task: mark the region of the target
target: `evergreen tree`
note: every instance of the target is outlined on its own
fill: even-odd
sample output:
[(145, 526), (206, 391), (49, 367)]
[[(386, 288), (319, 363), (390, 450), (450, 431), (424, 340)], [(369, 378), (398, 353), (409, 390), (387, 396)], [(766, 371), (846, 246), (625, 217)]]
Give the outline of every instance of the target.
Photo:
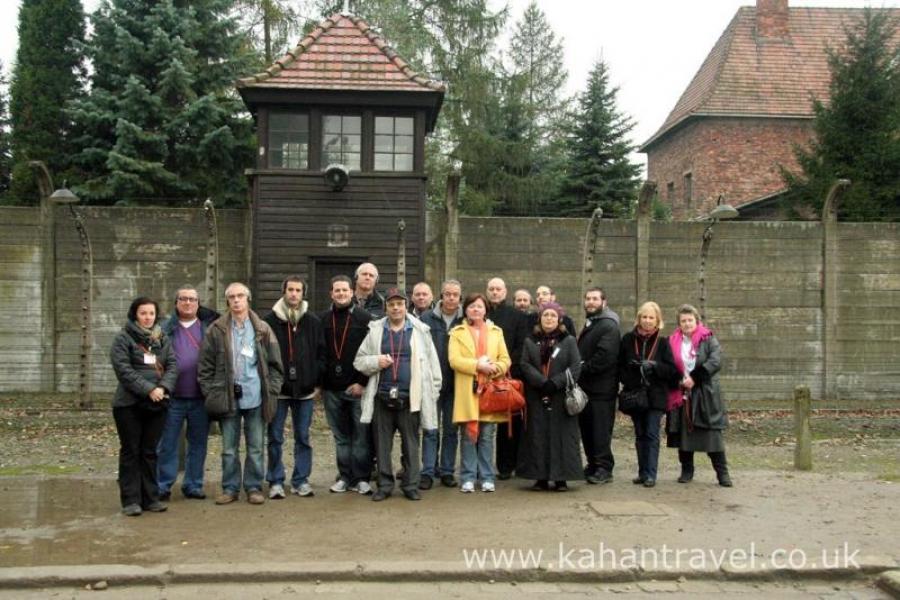
[(815, 136), (808, 149), (798, 148), (795, 153), (802, 172), (797, 174), (781, 170), (788, 188), (783, 202), (797, 214), (808, 213), (810, 207), (818, 217), (828, 190), (837, 178), (848, 178), (852, 183), (841, 200), (840, 218), (857, 221), (880, 220), (900, 220), (900, 45), (896, 44), (897, 24), (887, 12), (865, 8), (858, 24), (846, 30), (846, 43), (843, 50), (828, 49), (828, 59), (831, 75), (828, 104), (818, 100), (813, 103)]
[(519, 84), (522, 96), (523, 112), (522, 118), (526, 126), (524, 137), (539, 144), (549, 144), (554, 136), (560, 133), (560, 124), (564, 119), (567, 104), (562, 94), (568, 77), (564, 64), (564, 49), (562, 41), (555, 34), (546, 19), (545, 15), (532, 0), (517, 24), (510, 43), (511, 77), (521, 80)]
[(72, 104), (71, 111), (77, 124), (79, 152), (75, 159), (86, 175), (76, 192), (90, 200), (128, 202), (165, 199), (200, 200), (210, 195), (219, 204), (235, 204), (243, 202), (246, 186), (242, 170), (251, 164), (254, 147), (251, 124), (233, 87), (235, 79), (248, 73), (253, 59), (244, 35), (238, 32), (238, 20), (228, 15), (234, 3), (230, 0), (161, 1), (150, 3), (139, 0), (105, 0), (92, 16), (93, 34), (88, 51), (94, 67), (90, 96)]
[(588, 77), (587, 88), (579, 97), (567, 144), (567, 173), (564, 195), (558, 204), (560, 214), (571, 216), (590, 216), (596, 207), (602, 208), (605, 216), (624, 217), (632, 213), (639, 185), (640, 166), (628, 158), (634, 147), (628, 136), (635, 125), (631, 118), (619, 111), (616, 105), (617, 87), (610, 87), (608, 67), (601, 58), (594, 65)]
[(243, 29), (249, 32), (250, 37), (254, 44), (261, 54), (261, 60), (266, 68), (270, 65), (288, 49), (293, 48), (297, 41), (294, 37), (298, 35), (301, 29), (302, 19), (296, 7), (289, 0), (236, 0), (235, 9), (241, 21)]
[(8, 85), (5, 70), (2, 61), (0, 61), (0, 202), (5, 202), (10, 188), (12, 167), (12, 159), (10, 135), (10, 124), (7, 99)]
[(34, 160), (44, 161), (55, 178), (65, 178), (69, 164), (71, 124), (63, 108), (66, 102), (79, 97), (83, 72), (83, 58), (81, 50), (85, 29), (83, 8), (80, 0), (23, 0), (19, 10), (18, 31), (19, 44), (10, 87), (10, 111), (12, 127), (13, 167), (12, 196), (17, 203), (36, 203), (40, 198), (28, 162)]

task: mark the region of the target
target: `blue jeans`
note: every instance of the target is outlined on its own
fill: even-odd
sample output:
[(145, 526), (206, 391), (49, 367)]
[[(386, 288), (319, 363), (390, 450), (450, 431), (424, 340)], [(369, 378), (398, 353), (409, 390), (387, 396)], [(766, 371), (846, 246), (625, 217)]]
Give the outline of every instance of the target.
[(638, 461), (638, 476), (642, 479), (656, 479), (658, 462), (661, 421), (664, 411), (651, 409), (631, 416), (634, 425), (635, 435), (635, 445)]
[(312, 466), (312, 449), (309, 438), (309, 430), (311, 425), (313, 413), (313, 400), (279, 399), (276, 412), (272, 421), (268, 426), (267, 465), (266, 479), (270, 485), (275, 484), (283, 484), (285, 477), (285, 472), (283, 460), (284, 428), (289, 408), (291, 413), (294, 438), (294, 466), (291, 478), (291, 484), (295, 489), (308, 481)]
[(178, 471), (178, 447), (182, 424), (187, 421), (186, 438), (187, 449), (181, 489), (184, 494), (198, 493), (203, 491), (204, 468), (207, 449), (209, 422), (202, 398), (172, 398), (167, 413), (166, 419), (158, 446), (157, 476), (160, 494), (169, 493), (177, 477)]
[(251, 409), (238, 409), (237, 415), (221, 419), (222, 439), (222, 491), (227, 494), (236, 494), (241, 490), (242, 479), (240, 455), (241, 422), (242, 422), (246, 446), (246, 455), (243, 472), (243, 489), (248, 492), (261, 490), (264, 472), (264, 423), (261, 405)]
[[(431, 430), (424, 430), (422, 436), (422, 450), (423, 464), (421, 474), (434, 478), (436, 476), (453, 475), (456, 467), (456, 456), (458, 448), (459, 434), (458, 426), (452, 422), (453, 404), (453, 390), (448, 393), (442, 393), (438, 400), (438, 407), (439, 429)], [(438, 446), (440, 450), (438, 460)]]
[[(494, 482), (494, 474), (492, 462), (494, 453), (494, 440), (497, 427), (497, 423), (479, 422), (479, 431), (477, 443), (473, 443), (463, 429), (459, 434), (462, 438), (461, 447), (461, 479), (463, 483), (479, 479), (483, 482)], [(465, 424), (459, 427), (465, 428)]]
[(369, 481), (373, 459), (370, 451), (369, 426), (361, 423), (361, 400), (344, 392), (324, 390), (324, 400), (326, 417), (335, 441), (337, 466), (340, 479), (353, 486), (360, 481)]

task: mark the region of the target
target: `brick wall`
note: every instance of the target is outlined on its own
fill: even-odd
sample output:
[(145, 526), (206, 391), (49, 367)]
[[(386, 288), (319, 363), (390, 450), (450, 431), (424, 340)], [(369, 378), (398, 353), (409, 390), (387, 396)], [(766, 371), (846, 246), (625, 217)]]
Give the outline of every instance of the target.
[[(811, 133), (811, 121), (795, 119), (720, 118), (706, 117), (692, 120), (680, 128), (668, 134), (648, 151), (648, 179), (657, 182), (661, 201), (668, 202), (667, 191), (669, 184), (673, 184), (674, 202), (670, 202), (675, 220), (688, 220), (708, 213), (715, 205), (719, 194), (724, 194), (726, 202), (735, 206), (775, 192), (784, 187), (779, 168), (782, 164), (792, 171), (797, 169), (793, 151), (795, 145), (808, 143)], [(693, 187), (692, 202), (685, 201), (684, 175), (690, 173)]]

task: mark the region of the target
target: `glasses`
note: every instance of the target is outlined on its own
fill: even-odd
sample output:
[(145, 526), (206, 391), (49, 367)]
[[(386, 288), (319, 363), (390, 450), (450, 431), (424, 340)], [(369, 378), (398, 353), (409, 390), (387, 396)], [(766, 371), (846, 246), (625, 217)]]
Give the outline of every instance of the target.
[(190, 303), (194, 303), (198, 302), (198, 298), (179, 296), (178, 298), (177, 296), (177, 301), (181, 302)]

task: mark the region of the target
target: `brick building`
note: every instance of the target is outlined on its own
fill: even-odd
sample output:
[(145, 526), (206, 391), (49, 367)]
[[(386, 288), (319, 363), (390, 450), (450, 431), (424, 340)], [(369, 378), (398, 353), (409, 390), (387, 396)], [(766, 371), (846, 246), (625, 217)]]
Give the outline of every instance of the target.
[(757, 0), (755, 7), (740, 7), (661, 127), (640, 149), (648, 155), (648, 179), (657, 182), (660, 198), (672, 208), (673, 218), (683, 220), (708, 214), (721, 194), (728, 203), (742, 210), (742, 218), (778, 218), (773, 202), (784, 188), (779, 166), (797, 169), (792, 147), (808, 143), (812, 132), (812, 98), (826, 99), (830, 80), (826, 47), (840, 49), (846, 37), (844, 27), (853, 25), (860, 17), (862, 9), (836, 8), (788, 7), (788, 0)]

